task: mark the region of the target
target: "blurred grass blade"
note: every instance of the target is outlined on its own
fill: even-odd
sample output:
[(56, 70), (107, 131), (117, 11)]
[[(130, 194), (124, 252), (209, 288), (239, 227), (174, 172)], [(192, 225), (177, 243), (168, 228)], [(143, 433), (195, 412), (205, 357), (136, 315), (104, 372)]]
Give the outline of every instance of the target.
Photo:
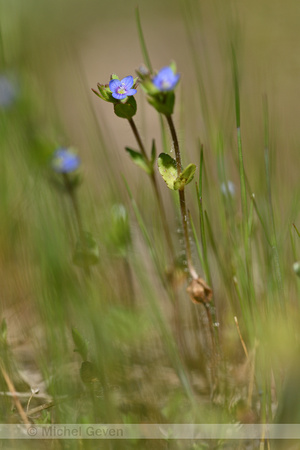
[(271, 219), (272, 239), (272, 251), (277, 285), (280, 293), (280, 301), (282, 308), (284, 308), (283, 297), (283, 285), (279, 259), (276, 231), (273, 206), (272, 195), (271, 180), (270, 171), (269, 148), (269, 128), (268, 109), (268, 105), (267, 98), (266, 95), (263, 99), (264, 119), (264, 137), (265, 147), (264, 151), (265, 159), (265, 166), (266, 176), (268, 195), (268, 200), (269, 214)]
[(199, 177), (199, 189), (196, 182), (196, 190), (198, 206), (200, 221), (200, 230), (202, 247), (203, 255), (203, 266), (205, 274), (206, 279), (209, 285), (212, 283), (207, 254), (207, 246), (204, 221), (203, 206), (202, 194), (203, 188), (203, 168), (204, 164), (203, 155), (203, 146), (201, 146), (200, 151)]
[(190, 211), (188, 212), (189, 218), (189, 219), (191, 226), (194, 238), (196, 245), (197, 251), (201, 266), (204, 267), (204, 262), (200, 246), (195, 227), (193, 220), (191, 216)]
[(144, 62), (147, 67), (150, 71), (151, 72), (153, 71), (151, 63), (145, 41), (141, 24), (139, 9), (137, 6), (136, 11), (136, 20), (138, 31), (139, 39), (143, 56)]
[(124, 182), (131, 201), (132, 206), (141, 231), (143, 235), (148, 248), (149, 252), (156, 267), (159, 275), (164, 286), (165, 286), (165, 281), (162, 275), (163, 272), (160, 263), (159, 259), (153, 247), (150, 236), (147, 230), (141, 215), (138, 207), (134, 199), (131, 191), (127, 182), (125, 178), (123, 177)]
[(292, 224), (294, 228), (295, 229), (298, 236), (300, 239), (300, 233), (297, 228), (295, 224), (294, 223)]
[(244, 244), (246, 256), (247, 258), (248, 250), (248, 216), (247, 201), (246, 186), (244, 165), (243, 158), (242, 145), (241, 130), (240, 107), (239, 77), (237, 61), (236, 57), (236, 53), (233, 44), (232, 47), (232, 60), (233, 80), (234, 84), (235, 106), (237, 141), (238, 150), (239, 168), (240, 180), (241, 196), (242, 208), (243, 220)]
[(254, 208), (258, 218), (263, 230), (267, 241), (270, 247), (272, 247), (272, 243), (269, 237), (268, 231), (265, 223), (262, 217), (258, 208), (256, 200), (255, 195), (256, 194), (252, 193), (251, 198)]

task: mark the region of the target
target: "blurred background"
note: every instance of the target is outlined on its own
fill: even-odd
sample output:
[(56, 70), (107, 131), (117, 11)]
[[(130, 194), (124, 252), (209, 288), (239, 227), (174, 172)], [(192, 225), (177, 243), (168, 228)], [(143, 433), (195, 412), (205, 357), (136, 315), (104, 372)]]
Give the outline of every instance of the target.
[[(299, 255), (299, 237), (292, 224), (300, 228), (299, 146), (300, 80), (300, 3), (294, 0), (283, 3), (279, 0), (250, 2), (189, 0), (139, 1), (78, 0), (48, 1), (0, 0), (0, 167), (0, 228), (0, 318), (7, 322), (8, 341), (3, 337), (16, 359), (16, 370), (10, 353), (10, 374), (17, 384), (19, 375), (30, 386), (37, 385), (45, 398), (82, 391), (79, 371), (81, 360), (73, 351), (71, 328), (75, 326), (89, 343), (89, 358), (97, 368), (96, 379), (101, 378), (122, 389), (122, 415), (120, 419), (118, 398), (97, 406), (89, 413), (82, 403), (55, 412), (57, 421), (86, 420), (153, 420), (158, 424), (162, 420), (206, 420), (209, 401), (209, 377), (205, 364), (209, 351), (193, 305), (185, 293), (185, 274), (179, 288), (182, 322), (189, 354), (184, 363), (172, 332), (172, 304), (161, 284), (137, 221), (124, 181), (125, 177), (163, 266), (168, 265), (150, 185), (143, 172), (131, 163), (124, 146), (137, 147), (127, 121), (114, 116), (112, 105), (102, 101), (90, 91), (99, 83), (108, 83), (112, 72), (122, 78), (135, 72), (143, 62), (136, 23), (136, 10), (138, 6), (151, 64), (157, 70), (175, 60), (181, 79), (176, 96), (175, 118), (184, 166), (193, 161), (199, 168), (201, 143), (205, 160), (204, 202), (214, 238), (209, 243), (209, 258), (222, 344), (228, 371), (224, 377), (230, 385), (248, 386), (246, 359), (232, 317), (241, 313), (237, 298), (244, 300), (247, 282), (242, 282), (241, 293), (234, 292), (233, 275), (242, 280), (241, 242), (233, 242), (241, 227), (241, 214), (231, 49), (235, 51), (239, 73), (242, 140), (253, 234), (252, 261), (256, 311), (250, 328), (240, 318), (240, 325), (250, 350), (256, 351), (255, 338), (267, 344), (260, 356), (268, 381), (258, 372), (256, 390), (269, 389), (269, 421), (275, 411), (283, 380), (282, 365), (288, 365), (298, 348), (299, 283), (292, 268)], [(77, 150), (82, 162), (82, 182), (78, 194), (84, 225), (93, 235), (99, 247), (101, 261), (92, 270), (93, 279), (87, 283), (80, 270), (70, 263), (76, 242), (76, 232), (69, 200), (53, 187), (49, 173), (49, 158), (56, 148), (70, 146)], [(163, 149), (159, 119), (139, 88), (137, 95), (138, 111), (135, 119), (149, 153), (155, 137), (159, 154)], [(177, 200), (160, 179), (160, 186), (177, 253), (183, 254)], [(219, 394), (217, 410), (209, 408), (211, 420), (231, 420), (229, 403), (236, 404), (245, 397), (241, 389), (238, 395)], [(205, 398), (205, 406), (189, 410), (186, 377), (200, 399)], [(271, 206), (265, 153), (266, 99), (268, 107), (269, 143), (268, 152), (272, 198)], [(193, 185), (187, 193), (190, 211), (198, 228), (197, 201)], [(232, 181), (235, 188), (230, 209), (221, 189), (222, 182)], [(276, 247), (282, 277), (279, 283), (272, 251)], [(273, 313), (278, 301), (286, 304), (287, 316)], [(251, 192), (255, 197), (266, 232), (250, 201)], [(131, 310), (126, 303), (134, 296), (139, 310)], [(130, 229), (127, 239), (119, 235), (124, 226)], [(118, 207), (126, 221), (118, 226)], [(4, 418), (8, 412), (5, 405), (1, 411)], [(203, 275), (201, 261), (195, 264)], [(272, 240), (270, 251), (265, 234)], [(265, 353), (275, 355), (264, 361)], [(196, 248), (193, 244), (193, 256), (197, 258)], [(234, 421), (240, 417), (235, 408)], [(72, 384), (66, 383), (72, 372)]]

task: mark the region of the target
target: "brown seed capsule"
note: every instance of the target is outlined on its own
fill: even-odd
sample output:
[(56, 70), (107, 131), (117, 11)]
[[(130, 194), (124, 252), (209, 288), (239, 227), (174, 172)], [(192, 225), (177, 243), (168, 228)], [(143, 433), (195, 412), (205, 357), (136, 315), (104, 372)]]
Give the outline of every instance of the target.
[(206, 283), (203, 279), (199, 277), (198, 279), (193, 279), (189, 286), (187, 287), (187, 291), (190, 295), (191, 299), (194, 303), (207, 303), (211, 301), (212, 297), (212, 290)]

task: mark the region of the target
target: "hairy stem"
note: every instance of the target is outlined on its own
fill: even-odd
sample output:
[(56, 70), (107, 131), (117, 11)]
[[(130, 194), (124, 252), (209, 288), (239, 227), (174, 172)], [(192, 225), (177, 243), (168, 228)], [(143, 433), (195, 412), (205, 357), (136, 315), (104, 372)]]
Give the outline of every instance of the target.
[[(182, 221), (183, 230), (184, 234), (185, 248), (187, 263), (189, 272), (193, 279), (198, 279), (198, 275), (193, 265), (192, 260), (190, 243), (189, 239), (188, 224), (188, 219), (186, 205), (184, 188), (179, 191), (180, 208)], [(180, 150), (177, 136), (173, 121), (171, 115), (166, 115), (166, 117), (170, 130), (174, 147), (176, 161), (177, 171), (178, 176), (180, 176), (182, 169), (181, 165), (181, 161)]]
[[(195, 280), (199, 279), (199, 275), (197, 273), (195, 269), (192, 261), (191, 248), (189, 239), (188, 222), (187, 210), (186, 205), (184, 188), (179, 191), (180, 208), (184, 235), (186, 258), (189, 272), (192, 278)], [(217, 354), (216, 349), (216, 343), (214, 329), (214, 322), (212, 314), (213, 308), (209, 307), (211, 306), (203, 303), (206, 311), (211, 339), (212, 350), (211, 367), (212, 391), (213, 396), (217, 380), (216, 369)], [(175, 154), (177, 170), (177, 174), (179, 177), (182, 171), (181, 162), (181, 158), (179, 144), (176, 131), (171, 114), (166, 116), (169, 127), (173, 143)]]

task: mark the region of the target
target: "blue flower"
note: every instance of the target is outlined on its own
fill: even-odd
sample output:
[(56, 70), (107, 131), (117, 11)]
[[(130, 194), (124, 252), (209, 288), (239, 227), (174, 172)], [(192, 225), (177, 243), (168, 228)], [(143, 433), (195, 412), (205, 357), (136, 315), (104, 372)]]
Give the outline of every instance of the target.
[(112, 93), (112, 95), (115, 99), (119, 100), (123, 100), (124, 99), (128, 96), (132, 96), (136, 94), (137, 90), (136, 89), (132, 89), (133, 83), (134, 85), (134, 80), (132, 76), (127, 76), (121, 80), (115, 79), (111, 80), (109, 84), (109, 87)]
[(7, 108), (11, 106), (13, 104), (16, 99), (17, 95), (17, 91), (16, 86), (8, 77), (4, 75), (0, 75), (0, 108)]
[(153, 83), (159, 91), (164, 92), (173, 90), (177, 84), (180, 78), (180, 75), (174, 73), (171, 67), (167, 66), (161, 69), (153, 79), (152, 81)]
[(52, 165), (53, 170), (59, 173), (67, 173), (75, 171), (79, 166), (80, 164), (80, 160), (78, 156), (72, 151), (69, 149), (64, 148), (60, 148), (53, 154), (52, 161), (51, 165)]

